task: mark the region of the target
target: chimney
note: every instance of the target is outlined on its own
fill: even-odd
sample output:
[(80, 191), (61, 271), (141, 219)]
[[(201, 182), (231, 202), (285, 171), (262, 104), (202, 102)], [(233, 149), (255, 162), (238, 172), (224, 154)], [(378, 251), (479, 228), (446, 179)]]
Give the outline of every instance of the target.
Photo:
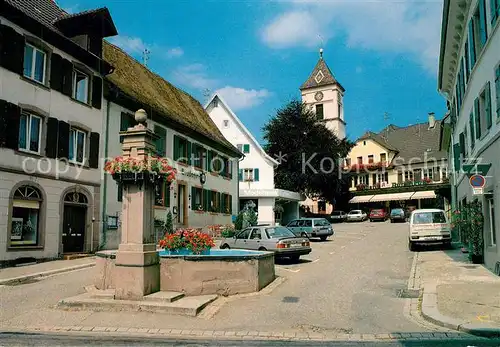
[(428, 115), (428, 117), (429, 129), (433, 129), (435, 126), (436, 121), (434, 112), (430, 112)]

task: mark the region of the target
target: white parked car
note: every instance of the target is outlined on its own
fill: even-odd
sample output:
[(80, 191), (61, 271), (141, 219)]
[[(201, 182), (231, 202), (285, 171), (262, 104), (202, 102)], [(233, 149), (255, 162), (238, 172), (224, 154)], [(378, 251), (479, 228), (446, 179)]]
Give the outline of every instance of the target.
[(353, 210), (349, 212), (347, 216), (347, 220), (348, 222), (359, 221), (363, 221), (367, 220), (368, 216), (367, 215), (364, 211), (360, 210)]
[(409, 221), (409, 232), (408, 236), (409, 240), (409, 250), (414, 251), (418, 245), (427, 245), (440, 244), (448, 248), (451, 247), (451, 226), (444, 211), (439, 209), (419, 209), (412, 212)]

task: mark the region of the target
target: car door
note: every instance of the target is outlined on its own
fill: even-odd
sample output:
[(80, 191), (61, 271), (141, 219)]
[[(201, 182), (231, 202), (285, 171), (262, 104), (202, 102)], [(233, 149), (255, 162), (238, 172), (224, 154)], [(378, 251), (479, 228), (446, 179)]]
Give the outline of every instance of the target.
[(262, 242), (261, 234), (261, 230), (258, 228), (253, 228), (251, 231), (249, 239), (247, 241), (247, 249), (256, 250), (258, 250), (261, 246), (261, 240)]
[(235, 236), (234, 247), (234, 248), (247, 249), (248, 239), (250, 235), (251, 229), (252, 228), (247, 228), (243, 230)]
[(292, 220), (287, 226), (294, 234), (300, 233), (300, 231), (298, 227), (298, 221), (296, 220)]

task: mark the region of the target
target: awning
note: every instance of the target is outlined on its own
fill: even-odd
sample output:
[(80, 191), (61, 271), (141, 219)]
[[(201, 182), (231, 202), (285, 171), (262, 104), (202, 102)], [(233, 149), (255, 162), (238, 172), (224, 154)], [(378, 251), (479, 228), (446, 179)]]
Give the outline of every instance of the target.
[(374, 195), (370, 202), (394, 201), (409, 200), (410, 198), (413, 194), (413, 192), (407, 192), (403, 193), (399, 193), (385, 194)]
[(366, 195), (364, 196), (356, 196), (352, 198), (349, 202), (350, 203), (365, 203), (370, 201), (370, 199), (375, 195)]
[(436, 198), (436, 195), (434, 191), (418, 191), (420, 192), (415, 192), (411, 198), (412, 200), (415, 199), (432, 199)]

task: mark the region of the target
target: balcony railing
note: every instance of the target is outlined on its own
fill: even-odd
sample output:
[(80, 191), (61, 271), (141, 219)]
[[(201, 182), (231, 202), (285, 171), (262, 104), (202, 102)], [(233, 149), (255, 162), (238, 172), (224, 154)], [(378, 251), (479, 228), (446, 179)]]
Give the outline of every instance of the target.
[(440, 180), (435, 180), (428, 178), (422, 178), (424, 179), (414, 181), (410, 180), (404, 181), (406, 182), (397, 183), (379, 182), (372, 186), (365, 184), (359, 184), (349, 190), (363, 191), (367, 190), (380, 189), (392, 188), (405, 187), (418, 186), (436, 184), (445, 184), (449, 183), (449, 178), (446, 177)]
[(352, 171), (365, 170), (373, 170), (385, 168), (389, 168), (390, 164), (387, 162), (376, 162), (378, 163), (359, 164), (347, 165), (343, 167), (344, 170), (352, 172)]

